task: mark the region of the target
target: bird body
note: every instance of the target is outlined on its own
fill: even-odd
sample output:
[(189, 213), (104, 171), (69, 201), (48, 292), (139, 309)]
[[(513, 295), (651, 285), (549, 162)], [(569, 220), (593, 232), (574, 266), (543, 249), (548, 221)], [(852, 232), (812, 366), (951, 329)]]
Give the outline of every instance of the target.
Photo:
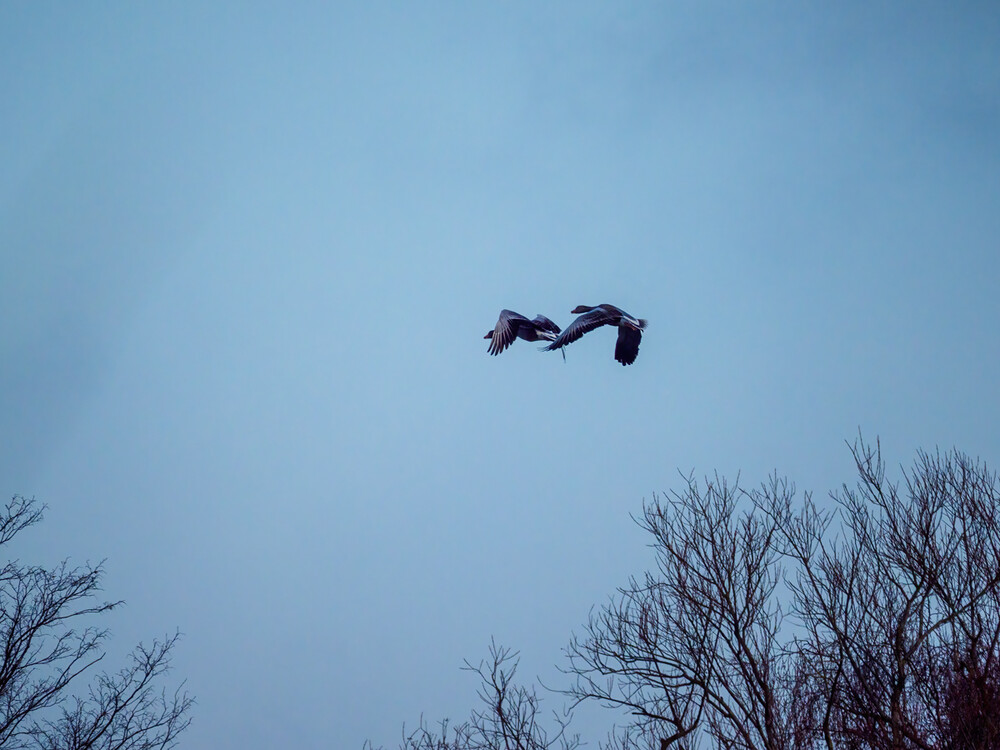
[(559, 326), (545, 316), (538, 315), (531, 321), (524, 316), (512, 311), (504, 309), (500, 314), (497, 324), (492, 331), (488, 331), (484, 337), (491, 340), (488, 350), (491, 355), (497, 355), (511, 345), (516, 337), (528, 341), (537, 341), (541, 340), (555, 341), (560, 332)]
[(632, 364), (636, 359), (643, 331), (647, 325), (646, 320), (633, 317), (619, 308), (609, 304), (602, 304), (595, 307), (583, 305), (579, 305), (570, 312), (579, 316), (547, 346), (542, 349), (546, 351), (553, 351), (574, 342), (590, 331), (605, 325), (611, 325), (619, 328), (615, 351), (615, 359), (624, 366)]

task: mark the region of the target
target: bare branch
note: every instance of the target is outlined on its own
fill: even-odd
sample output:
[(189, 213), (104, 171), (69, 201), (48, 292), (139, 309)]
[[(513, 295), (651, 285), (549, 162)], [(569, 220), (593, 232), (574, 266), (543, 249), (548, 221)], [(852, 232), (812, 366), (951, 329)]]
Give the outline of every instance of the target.
[[(0, 570), (0, 746), (6, 749), (73, 750), (162, 750), (173, 746), (179, 733), (190, 723), (188, 716), (193, 700), (179, 691), (170, 696), (154, 688), (154, 682), (168, 669), (170, 652), (177, 640), (177, 636), (135, 650), (130, 665), (115, 675), (99, 674), (90, 686), (88, 699), (70, 697), (70, 685), (104, 658), (102, 647), (109, 632), (83, 623), (123, 604), (98, 598), (103, 571), (102, 564), (72, 568), (64, 561), (52, 570), (9, 561)], [(43, 509), (30, 500), (15, 496), (0, 514), (0, 544), (8, 542), (20, 531), (40, 521)]]
[[(635, 522), (650, 535), (657, 562), (652, 570), (629, 579), (605, 605), (593, 609), (585, 626), (566, 648), (572, 707), (587, 700), (615, 710), (622, 722), (607, 738), (607, 750), (689, 750), (703, 745), (734, 750), (959, 750), (1000, 748), (1000, 493), (996, 475), (961, 452), (918, 453), (916, 463), (895, 483), (888, 480), (879, 442), (870, 445), (860, 438), (850, 447), (858, 479), (831, 495), (832, 505), (821, 508), (808, 493), (797, 499), (795, 485), (777, 475), (749, 492), (715, 474), (700, 484), (690, 474), (679, 491), (652, 498)], [(545, 748), (564, 737), (565, 725), (551, 738), (539, 729), (536, 693), (513, 684), (517, 654), (492, 644), (488, 662), (467, 666), (481, 677), (480, 705), (451, 743), (422, 729), (420, 750)]]

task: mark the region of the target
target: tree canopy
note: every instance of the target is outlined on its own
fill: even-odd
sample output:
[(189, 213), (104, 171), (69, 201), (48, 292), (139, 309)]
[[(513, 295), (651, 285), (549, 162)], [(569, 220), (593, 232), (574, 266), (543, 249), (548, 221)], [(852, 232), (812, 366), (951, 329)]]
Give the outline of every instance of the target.
[[(134, 648), (123, 668), (113, 672), (95, 672), (110, 632), (93, 624), (96, 618), (122, 605), (121, 601), (106, 601), (101, 598), (102, 565), (72, 567), (65, 561), (51, 568), (27, 565), (11, 559), (0, 569), (0, 646), (4, 649), (0, 666), (0, 748), (7, 750), (163, 750), (174, 746), (180, 733), (189, 725), (193, 699), (180, 686), (170, 693), (158, 684), (170, 665), (170, 656), (178, 640), (177, 634)], [(0, 548), (9, 543), (18, 534), (42, 520), (44, 507), (26, 497), (16, 496), (0, 512)]]
[[(830, 494), (831, 503), (820, 504), (778, 475), (754, 489), (716, 475), (701, 482), (689, 475), (681, 488), (647, 502), (636, 521), (651, 537), (657, 560), (654, 568), (629, 580), (568, 643), (564, 671), (571, 682), (562, 691), (571, 707), (590, 700), (616, 710), (616, 725), (605, 748), (729, 748), (747, 750), (846, 748), (884, 750), (1000, 747), (1000, 494), (995, 473), (960, 451), (920, 453), (898, 481), (889, 481), (879, 445), (858, 440), (851, 448), (858, 478)], [(406, 750), (572, 748), (577, 742), (562, 719), (549, 734), (536, 719), (538, 699), (533, 690), (511, 688), (503, 667), (511, 652), (493, 646), (491, 671), (478, 670), (486, 687), (470, 723), (437, 732), (425, 726), (403, 738)], [(527, 715), (533, 720), (513, 722), (509, 718)], [(504, 689), (496, 689), (498, 667)]]

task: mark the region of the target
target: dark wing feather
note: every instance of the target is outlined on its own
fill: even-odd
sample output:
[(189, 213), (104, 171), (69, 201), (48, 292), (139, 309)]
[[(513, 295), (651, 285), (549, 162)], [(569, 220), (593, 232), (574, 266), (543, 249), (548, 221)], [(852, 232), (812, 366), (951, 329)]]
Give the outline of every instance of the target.
[(622, 324), (619, 328), (615, 351), (615, 359), (624, 366), (634, 363), (637, 356), (642, 334), (641, 329), (636, 329)]
[(579, 316), (549, 345), (544, 347), (543, 351), (553, 351), (576, 341), (586, 333), (606, 324), (612, 322), (612, 317), (607, 311), (597, 308)]
[(500, 314), (498, 321), (494, 329), (488, 352), (492, 355), (497, 355), (509, 347), (516, 337), (520, 324), (529, 322), (527, 318), (515, 312), (504, 309)]
[(555, 334), (559, 334), (561, 330), (559, 326), (545, 316), (539, 314), (531, 321), (537, 329), (548, 331)]

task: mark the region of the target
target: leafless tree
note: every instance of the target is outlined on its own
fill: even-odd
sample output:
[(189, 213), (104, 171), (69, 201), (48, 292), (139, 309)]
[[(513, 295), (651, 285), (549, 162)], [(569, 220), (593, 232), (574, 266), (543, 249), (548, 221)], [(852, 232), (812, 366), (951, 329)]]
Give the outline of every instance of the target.
[(811, 729), (826, 747), (901, 748), (1000, 748), (997, 702), (1000, 629), (1000, 495), (995, 474), (962, 453), (919, 453), (914, 469), (903, 473), (902, 487), (887, 481), (879, 447), (857, 442), (852, 449), (859, 476), (857, 484), (834, 494), (838, 513), (821, 513), (808, 500), (803, 508), (794, 512), (790, 494), (763, 493), (758, 502), (778, 523), (795, 565), (794, 612), (803, 629), (795, 644), (806, 683), (805, 693), (814, 699)]
[[(656, 566), (641, 577), (633, 577), (604, 605), (594, 610), (582, 633), (573, 637), (567, 649), (568, 694), (574, 702), (595, 701), (627, 717), (603, 745), (610, 750), (659, 750), (710, 747), (728, 750), (984, 750), (1000, 748), (1000, 492), (996, 476), (980, 462), (956, 451), (919, 455), (897, 484), (888, 481), (879, 446), (859, 439), (851, 448), (859, 479), (833, 493), (823, 507), (778, 476), (749, 491), (716, 475), (701, 484), (688, 475), (681, 490), (652, 498), (636, 521), (651, 536)], [(506, 681), (479, 666), (487, 688), (479, 697), (493, 711), (462, 727), (493, 743), (441, 744), (440, 748), (545, 746), (499, 742), (515, 735), (511, 728), (533, 725), (510, 717), (535, 716), (533, 693), (509, 693)], [(524, 715), (502, 708), (512, 696), (529, 711)], [(494, 650), (494, 666), (503, 664), (508, 655)]]
[(689, 476), (684, 490), (649, 502), (637, 523), (652, 535), (657, 565), (641, 579), (632, 578), (612, 601), (592, 616), (583, 636), (574, 638), (568, 649), (569, 671), (576, 679), (570, 693), (577, 701), (596, 700), (608, 706), (626, 709), (635, 719), (628, 731), (611, 740), (614, 747), (633, 747), (641, 736), (652, 746), (694, 747), (704, 734), (722, 748), (780, 748), (788, 734), (789, 702), (796, 676), (793, 657), (780, 647), (786, 616), (774, 594), (781, 581), (781, 561), (786, 549), (775, 519), (758, 512), (738, 486), (716, 476), (703, 488)]
[[(16, 561), (8, 561), (0, 571), (0, 645), (4, 649), (0, 669), (0, 747), (6, 749), (34, 748), (38, 750), (159, 750), (175, 746), (177, 735), (187, 727), (193, 699), (179, 690), (171, 694), (156, 688), (157, 681), (169, 667), (170, 654), (177, 641), (177, 634), (147, 646), (140, 645), (132, 654), (129, 665), (117, 673), (96, 673), (84, 698), (71, 696), (71, 690), (104, 656), (102, 648), (109, 632), (85, 623), (121, 605), (98, 598), (103, 571), (101, 565), (72, 568), (64, 561), (53, 569), (24, 565)], [(44, 508), (31, 499), (15, 496), (0, 512), (0, 547), (9, 543), (19, 532), (41, 521)]]
[(449, 739), (449, 722), (441, 721), (438, 732), (432, 729), (422, 720), (415, 731), (407, 732), (405, 728), (400, 750), (574, 750), (579, 746), (579, 737), (567, 735), (570, 717), (554, 712), (551, 731), (544, 726), (540, 716), (540, 701), (536, 691), (514, 682), (519, 659), (516, 651), (497, 645), (493, 640), (489, 650), (489, 659), (476, 665), (466, 662), (465, 669), (476, 674), (480, 680), (478, 695), (482, 708), (473, 710), (469, 721), (451, 728)]
[(570, 695), (628, 710), (633, 721), (608, 745), (633, 748), (640, 737), (647, 747), (693, 747), (705, 740), (717, 748), (856, 748), (896, 750), (907, 748), (1000, 748), (1000, 496), (995, 475), (962, 453), (920, 454), (900, 486), (887, 482), (879, 447), (859, 441), (851, 448), (860, 479), (832, 495), (833, 507), (820, 509), (808, 494), (799, 503), (793, 484), (778, 478), (749, 492), (716, 477), (702, 488), (690, 477), (684, 490), (648, 504), (638, 523), (652, 535), (658, 566), (641, 579), (632, 579), (609, 604), (592, 616), (584, 635), (570, 642), (568, 672), (576, 678)]

